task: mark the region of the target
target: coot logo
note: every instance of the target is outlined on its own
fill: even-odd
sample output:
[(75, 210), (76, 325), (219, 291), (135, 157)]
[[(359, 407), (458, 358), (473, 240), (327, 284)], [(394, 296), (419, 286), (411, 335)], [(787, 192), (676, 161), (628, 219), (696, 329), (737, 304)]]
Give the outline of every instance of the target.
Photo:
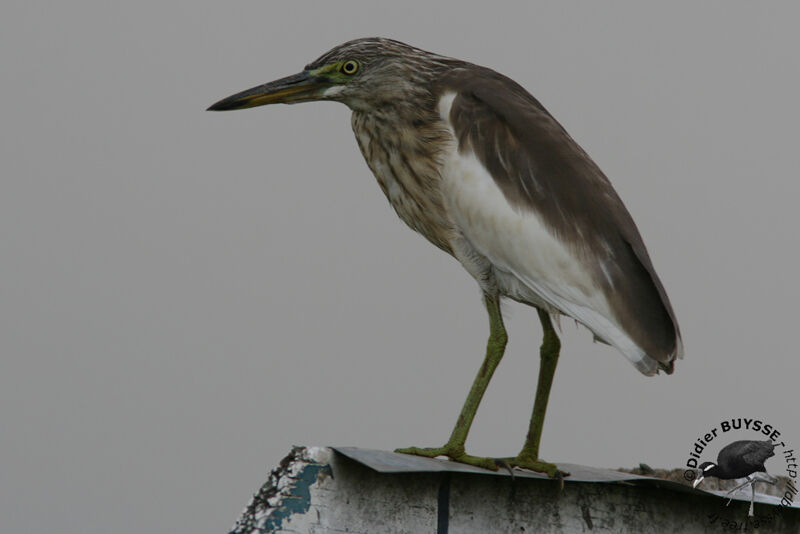
[[(779, 481), (773, 474), (784, 475), (787, 479), (780, 506), (791, 506), (798, 497), (798, 464), (795, 449), (787, 444), (781, 431), (774, 425), (760, 419), (734, 418), (721, 421), (696, 439), (690, 448), (685, 465), (684, 478), (688, 481), (692, 481), (695, 488), (702, 487), (703, 481), (709, 478), (721, 480), (742, 480), (739, 484), (729, 489), (726, 496), (731, 497), (738, 492), (750, 489), (750, 504), (748, 518), (754, 517), (753, 504), (755, 496), (755, 484), (760, 483), (775, 485)], [(709, 518), (712, 523), (722, 518), (718, 514), (712, 514)], [(768, 465), (772, 474), (767, 471)]]

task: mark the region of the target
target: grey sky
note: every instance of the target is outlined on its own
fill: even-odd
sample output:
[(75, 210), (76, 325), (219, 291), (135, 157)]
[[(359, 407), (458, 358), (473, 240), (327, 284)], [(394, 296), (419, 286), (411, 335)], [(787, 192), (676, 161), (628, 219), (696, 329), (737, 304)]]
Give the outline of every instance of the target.
[[(673, 376), (643, 377), (620, 355), (564, 320), (563, 348), (542, 441), (543, 458), (602, 466), (681, 466), (694, 439), (725, 416), (765, 418), (800, 445), (796, 423), (798, 270), (798, 137), (800, 84), (796, 4), (727, 2), (535, 4), (440, 2), (106, 2), (82, 0), (42, 3), (6, 0), (0, 12), (0, 116), (0, 532), (225, 532), (270, 469), (293, 444), (336, 444), (380, 448), (444, 443), (481, 359), (488, 325), (476, 285), (458, 264), (406, 228), (394, 215), (358, 152), (344, 105), (322, 103), (215, 114), (202, 110), (231, 93), (295, 72), (337, 43), (375, 34), (488, 66), (512, 77), (536, 95), (607, 173), (633, 215), (676, 310), (687, 352)], [(508, 304), (510, 348), (487, 393), (467, 445), (476, 454), (511, 455), (521, 447), (532, 405), (540, 330), (534, 310)]]

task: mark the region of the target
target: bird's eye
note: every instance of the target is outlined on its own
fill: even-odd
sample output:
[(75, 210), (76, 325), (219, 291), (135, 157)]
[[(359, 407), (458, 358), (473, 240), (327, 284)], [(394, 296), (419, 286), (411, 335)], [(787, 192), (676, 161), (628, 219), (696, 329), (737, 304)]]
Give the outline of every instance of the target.
[(342, 64), (341, 68), (341, 72), (347, 75), (353, 75), (358, 71), (359, 65), (355, 60), (349, 60)]

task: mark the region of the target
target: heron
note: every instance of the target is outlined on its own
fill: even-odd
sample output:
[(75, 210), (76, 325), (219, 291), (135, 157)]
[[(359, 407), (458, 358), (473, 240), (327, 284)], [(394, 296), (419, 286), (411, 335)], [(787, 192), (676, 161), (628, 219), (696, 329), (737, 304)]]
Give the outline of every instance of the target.
[[(539, 448), (546, 411), (561, 344), (553, 322), (567, 315), (586, 327), (597, 340), (617, 348), (642, 374), (673, 373), (675, 359), (683, 356), (683, 345), (675, 315), (634, 221), (603, 172), (536, 98), (514, 81), (494, 70), (383, 38), (361, 38), (336, 46), (297, 73), (235, 94), (212, 105), (210, 111), (234, 110), (279, 103), (291, 104), (313, 101), (333, 101), (345, 104), (352, 110), (351, 123), (361, 153), (398, 217), (435, 246), (457, 259), (479, 285), (488, 316), (489, 332), (485, 356), (448, 441), (440, 448), (397, 448), (397, 452), (430, 457), (444, 456), (454, 461), (494, 470), (501, 466), (534, 470), (554, 477), (562, 475), (555, 464), (540, 460)], [(503, 357), (508, 338), (500, 307), (504, 297), (536, 308), (543, 331), (538, 379), (529, 429), (522, 448), (516, 457), (497, 459), (466, 454), (465, 443), (479, 405), (494, 372)]]
[[(737, 491), (750, 485), (751, 493), (751, 498), (748, 516), (753, 517), (754, 513), (755, 482), (760, 481), (775, 485), (778, 479), (769, 475), (764, 464), (766, 460), (774, 455), (774, 443), (769, 440), (760, 441), (754, 440), (741, 440), (733, 442), (722, 448), (718, 454), (716, 463), (712, 462), (704, 462), (699, 466), (700, 474), (693, 484), (694, 489), (698, 487), (705, 477), (712, 476), (722, 480), (728, 480), (746, 478), (746, 481), (730, 490), (726, 495), (729, 497)], [(730, 497), (727, 504), (731, 502)]]

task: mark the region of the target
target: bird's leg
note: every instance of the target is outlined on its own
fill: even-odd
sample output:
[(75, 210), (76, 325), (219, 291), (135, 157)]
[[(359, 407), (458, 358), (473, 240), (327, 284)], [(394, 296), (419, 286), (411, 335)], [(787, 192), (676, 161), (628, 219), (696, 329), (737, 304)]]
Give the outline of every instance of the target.
[(749, 485), (753, 486), (755, 482), (755, 478), (750, 476), (746, 476), (746, 481), (738, 486), (737, 486), (730, 490), (726, 493), (726, 497), (728, 497), (728, 501), (725, 506), (728, 506), (732, 500), (732, 495), (737, 491)]
[(769, 474), (768, 472), (764, 471), (763, 474), (760, 472), (754, 473), (753, 476), (759, 481), (767, 483), (771, 485), (776, 485), (779, 480), (778, 478)]
[(540, 368), (534, 406), (528, 432), (524, 446), (516, 458), (507, 461), (511, 465), (546, 473), (552, 477), (565, 475), (558, 471), (556, 465), (539, 460), (539, 446), (551, 387), (560, 351), (560, 341), (554, 329), (548, 312), (537, 307), (539, 318), (543, 328), (543, 340), (540, 350)]
[(748, 515), (750, 517), (754, 517), (754, 509), (755, 487), (755, 482), (759, 481), (774, 485), (778, 482), (777, 477), (770, 476), (765, 470), (762, 474), (757, 472), (752, 474), (751, 493), (751, 500)]
[(491, 378), (504, 353), (508, 338), (503, 322), (500, 307), (499, 297), (485, 295), (485, 302), (490, 322), (490, 331), (485, 358), (474, 381), (449, 440), (442, 448), (421, 448), (413, 447), (395, 450), (396, 452), (431, 457), (444, 455), (455, 461), (493, 470), (498, 470), (498, 464), (494, 459), (470, 456), (465, 453), (465, 445), (466, 439), (477, 410)]

